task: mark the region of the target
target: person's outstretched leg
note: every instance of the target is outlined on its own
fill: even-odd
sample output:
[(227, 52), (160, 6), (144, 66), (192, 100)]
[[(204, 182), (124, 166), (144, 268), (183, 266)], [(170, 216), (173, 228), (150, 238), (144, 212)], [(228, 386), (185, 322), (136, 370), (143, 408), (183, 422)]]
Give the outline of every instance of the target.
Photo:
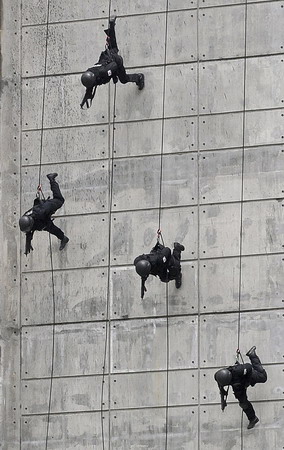
[(253, 368), (252, 379), (251, 385), (253, 386), (257, 383), (263, 383), (267, 381), (267, 374), (261, 363), (261, 362), (255, 351), (256, 347), (252, 347), (247, 353), (247, 355), (250, 359)]
[(115, 26), (116, 16), (113, 17), (109, 19), (109, 28), (105, 30), (104, 30), (107, 36), (108, 36), (107, 43), (109, 50), (115, 50), (118, 52), (119, 50), (117, 44), (115, 30)]
[(259, 420), (255, 413), (255, 411), (250, 401), (248, 400), (246, 392), (246, 388), (244, 388), (233, 392), (235, 396), (239, 402), (239, 406), (243, 409), (243, 411), (246, 415), (249, 421), (248, 427), (246, 428), (250, 429), (254, 427), (255, 425)]
[(49, 224), (44, 228), (44, 231), (46, 231), (56, 236), (61, 242), (59, 249), (59, 250), (63, 250), (67, 243), (68, 243), (69, 239), (59, 227), (57, 227), (51, 220), (47, 223)]
[(44, 210), (46, 215), (51, 215), (55, 213), (59, 208), (61, 208), (64, 203), (65, 200), (61, 193), (58, 183), (55, 180), (57, 173), (52, 173), (47, 175), (47, 177), (50, 181), (50, 187), (53, 194), (53, 199), (49, 199), (45, 201), (44, 206)]

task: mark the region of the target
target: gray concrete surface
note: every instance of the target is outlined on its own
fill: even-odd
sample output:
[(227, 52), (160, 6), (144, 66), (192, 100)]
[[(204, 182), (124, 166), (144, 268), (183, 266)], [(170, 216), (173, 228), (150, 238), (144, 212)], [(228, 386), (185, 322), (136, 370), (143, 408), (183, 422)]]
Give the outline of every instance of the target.
[[(284, 205), (284, 93), (283, 89), (284, 59), (284, 1), (226, 0), (163, 0), (136, 2), (131, 0), (67, 1), (51, 0), (42, 153), (42, 182), (44, 193), (49, 194), (48, 172), (56, 171), (66, 202), (57, 215), (56, 222), (70, 238), (67, 248), (59, 254), (57, 238), (52, 238), (55, 310), (53, 304), (49, 241), (47, 233), (35, 233), (33, 253), (24, 257), (24, 239), (17, 226), (19, 215), (30, 207), (38, 182), (40, 150), (47, 0), (3, 1), (1, 29), (2, 76), (1, 93), (1, 223), (2, 260), (1, 272), (0, 447), (4, 450), (44, 450), (49, 420), (48, 449), (176, 450), (280, 450), (284, 439), (283, 399)], [(232, 393), (226, 411), (221, 415), (218, 389), (213, 377), (217, 368), (233, 363), (238, 341), (243, 354), (254, 343), (268, 373), (268, 383), (248, 389), (261, 422), (250, 432)], [(109, 85), (98, 88), (91, 110), (83, 111), (78, 107), (84, 93), (79, 74), (96, 61), (104, 45), (104, 33), (109, 13), (118, 15), (116, 31), (120, 50), (129, 71), (145, 72), (145, 89), (140, 92), (135, 85)], [(179, 292), (172, 281), (168, 286), (150, 278), (143, 302), (140, 298), (140, 282), (132, 265), (134, 257), (152, 248), (160, 224), (167, 246), (178, 240), (187, 248), (182, 255), (183, 285)], [(54, 335), (54, 367), (50, 413), (48, 419), (53, 331)], [(104, 397), (101, 405), (105, 343), (106, 349)]]

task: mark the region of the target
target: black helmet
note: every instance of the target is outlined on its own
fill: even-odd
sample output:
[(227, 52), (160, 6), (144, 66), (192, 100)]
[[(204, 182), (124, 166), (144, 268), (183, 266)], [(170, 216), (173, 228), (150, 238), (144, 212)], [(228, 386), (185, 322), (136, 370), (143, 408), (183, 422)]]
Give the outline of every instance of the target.
[(96, 77), (94, 73), (92, 71), (88, 70), (82, 74), (81, 79), (82, 84), (87, 88), (92, 88), (96, 83)]
[(150, 273), (151, 269), (151, 265), (149, 261), (145, 260), (141, 260), (137, 262), (136, 267), (136, 271), (143, 279), (143, 277), (147, 277)]
[(34, 219), (30, 216), (24, 215), (19, 219), (19, 222), (20, 230), (24, 232), (27, 232), (31, 231), (34, 223)]
[(226, 386), (230, 384), (232, 378), (232, 374), (231, 373), (228, 369), (224, 368), (219, 370), (215, 373), (214, 377), (218, 384), (222, 386)]

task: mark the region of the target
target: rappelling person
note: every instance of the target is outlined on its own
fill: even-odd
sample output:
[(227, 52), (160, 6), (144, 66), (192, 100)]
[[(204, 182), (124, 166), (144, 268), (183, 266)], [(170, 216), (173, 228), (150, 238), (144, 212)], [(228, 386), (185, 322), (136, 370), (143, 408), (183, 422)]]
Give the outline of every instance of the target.
[(50, 182), (50, 187), (53, 194), (53, 199), (40, 199), (39, 193), (35, 199), (33, 207), (30, 210), (26, 211), (19, 221), (20, 230), (26, 233), (26, 238), (25, 255), (29, 254), (31, 250), (33, 250), (31, 243), (35, 231), (47, 231), (57, 237), (61, 242), (59, 250), (63, 250), (69, 240), (65, 235), (61, 229), (54, 225), (51, 217), (63, 204), (65, 200), (61, 193), (58, 183), (55, 179), (58, 175), (57, 173), (51, 173), (46, 176)]
[(144, 75), (141, 73), (127, 74), (123, 64), (123, 58), (118, 54), (119, 50), (117, 46), (115, 31), (115, 25), (116, 17), (114, 17), (109, 20), (109, 29), (104, 30), (107, 36), (106, 45), (106, 50), (101, 53), (99, 60), (93, 67), (89, 68), (82, 74), (81, 79), (82, 84), (86, 87), (86, 93), (80, 105), (82, 109), (85, 103), (88, 109), (90, 107), (96, 91), (97, 86), (108, 83), (112, 79), (115, 84), (118, 80), (124, 84), (131, 82), (135, 83), (141, 91), (144, 87)]
[[(267, 380), (267, 374), (261, 363), (261, 362), (255, 351), (257, 347), (253, 346), (246, 354), (249, 358), (251, 363), (240, 364), (237, 360), (234, 366), (230, 366), (219, 370), (215, 373), (214, 377), (218, 384), (221, 397), (221, 408), (223, 412), (227, 405), (226, 400), (228, 395), (229, 385), (232, 386), (233, 392), (241, 407), (249, 420), (248, 429), (254, 428), (255, 425), (259, 422), (259, 418), (256, 416), (255, 411), (250, 401), (248, 400), (246, 391), (248, 386), (253, 386), (257, 383), (265, 383)], [(224, 389), (225, 386), (228, 386), (227, 390)]]
[(181, 244), (175, 241), (173, 252), (171, 252), (170, 248), (166, 247), (159, 242), (159, 233), (156, 245), (152, 249), (149, 254), (142, 254), (135, 258), (134, 263), (137, 272), (141, 278), (141, 298), (143, 298), (146, 291), (145, 283), (149, 275), (158, 276), (162, 282), (166, 283), (174, 279), (177, 290), (182, 286), (182, 277), (180, 261), (181, 259), (181, 252), (185, 250), (185, 247)]

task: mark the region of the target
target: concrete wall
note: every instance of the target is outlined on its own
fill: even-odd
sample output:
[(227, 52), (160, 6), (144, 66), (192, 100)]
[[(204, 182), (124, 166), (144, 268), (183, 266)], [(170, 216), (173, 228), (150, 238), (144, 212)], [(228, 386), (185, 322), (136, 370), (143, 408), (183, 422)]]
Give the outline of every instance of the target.
[[(41, 180), (45, 194), (50, 191), (45, 174), (56, 170), (66, 202), (55, 220), (71, 239), (65, 251), (59, 252), (57, 238), (52, 238), (55, 311), (53, 301), (49, 240), (46, 232), (35, 234), (33, 252), (26, 258), (23, 253), (24, 242), (16, 223), (21, 214), (30, 207), (38, 182), (39, 172), (47, 0), (3, 1), (2, 69), (2, 132), (1, 233), (3, 264), (0, 272), (3, 295), (1, 321), (1, 398), (5, 398), (1, 411), (2, 449), (40, 450), (45, 448), (54, 331), (54, 368), (49, 422), (48, 449), (161, 449), (178, 450), (281, 449), (283, 444), (283, 313), (284, 291), (283, 273), (284, 219), (283, 196), (284, 52), (284, 1), (218, 0), (163, 0), (136, 2), (128, 0), (68, 1), (50, 0), (50, 11)], [(225, 414), (220, 414), (219, 395), (213, 375), (217, 368), (233, 363), (238, 343), (243, 354), (254, 343), (268, 373), (269, 381), (248, 391), (261, 422), (250, 432), (232, 393)], [(95, 62), (103, 46), (109, 12), (117, 14), (117, 40), (128, 70), (145, 72), (145, 89), (140, 92), (135, 85), (109, 85), (98, 88), (91, 110), (83, 111), (78, 107), (84, 92), (80, 82), (80, 72)], [(186, 246), (182, 261), (183, 287), (177, 292), (172, 281), (167, 287), (155, 279), (148, 280), (144, 301), (140, 300), (140, 283), (132, 264), (134, 257), (152, 247), (160, 224), (167, 246), (178, 240)], [(105, 360), (104, 406), (101, 396), (104, 355)]]

